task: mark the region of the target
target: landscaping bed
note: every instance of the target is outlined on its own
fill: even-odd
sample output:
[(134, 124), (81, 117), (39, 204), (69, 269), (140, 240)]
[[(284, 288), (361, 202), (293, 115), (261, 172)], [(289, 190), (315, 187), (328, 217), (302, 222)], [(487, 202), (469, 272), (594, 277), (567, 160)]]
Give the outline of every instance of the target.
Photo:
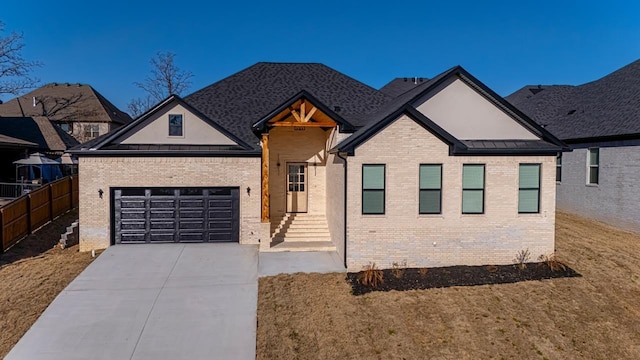
[[(576, 277), (581, 275), (564, 264), (553, 269), (545, 262), (520, 264), (506, 265), (472, 266), (455, 266), (431, 268), (398, 268), (379, 270), (374, 269), (347, 274), (347, 279), (351, 286), (353, 295), (360, 295), (375, 291), (384, 291), (397, 290), (401, 291), (422, 289), (441, 288), (456, 286), (470, 286), (514, 283), (524, 281), (539, 280), (566, 277)], [(378, 276), (382, 280), (376, 284), (371, 284), (368, 280)]]

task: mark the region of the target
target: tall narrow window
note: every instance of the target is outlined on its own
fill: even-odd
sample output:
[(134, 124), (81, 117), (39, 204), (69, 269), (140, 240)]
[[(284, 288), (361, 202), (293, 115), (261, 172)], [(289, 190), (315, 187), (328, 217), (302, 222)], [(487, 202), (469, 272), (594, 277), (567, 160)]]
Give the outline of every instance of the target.
[(385, 165), (362, 165), (362, 214), (384, 214), (385, 210)]
[(463, 164), (462, 197), (462, 214), (480, 214), (484, 213), (484, 180), (485, 164)]
[(420, 165), (419, 180), (419, 214), (441, 214), (442, 180), (442, 164), (426, 164), (424, 165)]
[(557, 182), (561, 182), (562, 174), (562, 153), (560, 153), (557, 155), (556, 162), (556, 180)]
[(588, 155), (588, 175), (587, 184), (599, 184), (599, 148), (594, 148), (589, 150)]
[(519, 187), (518, 210), (519, 213), (539, 213), (540, 191), (540, 164), (520, 164), (519, 171)]
[(181, 114), (170, 114), (169, 117), (169, 136), (183, 136), (183, 118)]

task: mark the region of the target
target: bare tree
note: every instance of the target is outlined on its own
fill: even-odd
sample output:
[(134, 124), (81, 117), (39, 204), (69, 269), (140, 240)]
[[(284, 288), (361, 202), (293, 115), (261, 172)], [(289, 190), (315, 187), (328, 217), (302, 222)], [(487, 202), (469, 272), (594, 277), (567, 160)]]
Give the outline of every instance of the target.
[(178, 95), (187, 90), (191, 83), (192, 73), (188, 71), (184, 71), (178, 68), (174, 62), (175, 54), (168, 52), (158, 52), (155, 57), (150, 60), (152, 67), (150, 75), (142, 82), (134, 82), (134, 85), (145, 91), (146, 97), (134, 99), (128, 104), (128, 109), (133, 117), (137, 117), (150, 108), (153, 104), (158, 102), (173, 94)]
[(35, 67), (41, 66), (42, 63), (25, 60), (22, 55), (22, 49), (24, 48), (23, 37), (21, 33), (12, 32), (6, 36), (1, 36), (1, 34), (4, 30), (4, 24), (0, 22), (0, 94), (11, 94), (18, 95), (24, 90), (32, 88), (37, 86), (39, 80), (30, 76), (31, 70)]

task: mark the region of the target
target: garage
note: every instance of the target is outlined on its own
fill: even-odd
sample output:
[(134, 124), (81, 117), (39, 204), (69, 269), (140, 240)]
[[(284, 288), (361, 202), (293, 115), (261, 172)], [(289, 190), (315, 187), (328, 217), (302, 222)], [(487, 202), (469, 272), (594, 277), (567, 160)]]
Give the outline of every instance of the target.
[(239, 242), (239, 188), (229, 187), (204, 188), (200, 187), (190, 187), (186, 188), (112, 188), (113, 210), (113, 242), (117, 244), (140, 243), (153, 243), (194, 242), (198, 243)]

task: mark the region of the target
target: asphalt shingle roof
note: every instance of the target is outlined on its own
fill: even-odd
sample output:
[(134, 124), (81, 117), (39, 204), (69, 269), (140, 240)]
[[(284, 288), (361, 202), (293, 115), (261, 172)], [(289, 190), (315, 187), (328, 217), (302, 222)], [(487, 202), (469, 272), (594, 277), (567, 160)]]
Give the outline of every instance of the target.
[(425, 82), (429, 80), (428, 78), (418, 77), (405, 77), (403, 78), (396, 78), (392, 80), (381, 88), (380, 87), (380, 91), (394, 98), (416, 87), (421, 85)]
[(66, 150), (73, 146), (78, 145), (78, 141), (62, 130), (45, 117), (0, 117), (0, 134), (13, 138), (19, 139), (36, 144), (38, 148), (44, 151), (53, 151), (57, 152)]
[(195, 92), (185, 97), (184, 101), (246, 142), (258, 149), (258, 139), (251, 130), (252, 124), (259, 120), (276, 108), (303, 90), (311, 94), (324, 104), (355, 126), (363, 126), (366, 122), (366, 116), (390, 101), (392, 97), (324, 65), (316, 63), (272, 63), (260, 62), (220, 81)]
[(54, 121), (110, 122), (121, 124), (128, 124), (132, 119), (128, 114), (120, 110), (103, 96), (89, 85), (81, 84), (68, 84), (50, 83), (0, 105), (0, 117), (18, 117), (47, 116)]
[(546, 86), (526, 86), (506, 97), (513, 105), (562, 140), (572, 140), (640, 134), (640, 59), (598, 80), (577, 86), (564, 85)]

